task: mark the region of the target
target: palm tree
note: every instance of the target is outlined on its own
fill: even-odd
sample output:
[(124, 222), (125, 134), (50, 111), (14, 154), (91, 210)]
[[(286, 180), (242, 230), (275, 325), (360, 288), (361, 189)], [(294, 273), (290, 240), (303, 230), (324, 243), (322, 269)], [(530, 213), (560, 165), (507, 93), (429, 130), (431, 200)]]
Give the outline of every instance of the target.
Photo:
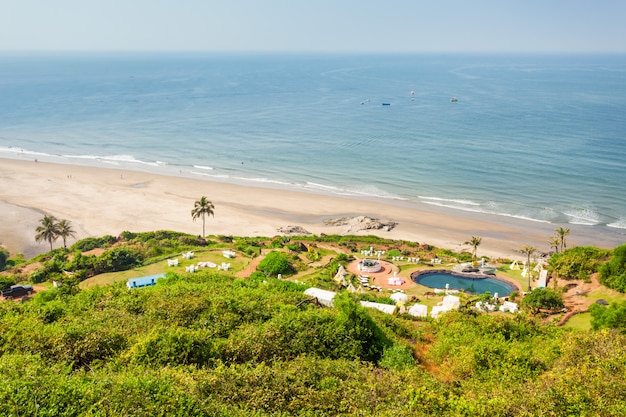
[(548, 240), (548, 244), (549, 242), (551, 248), (554, 248), (556, 253), (558, 253), (559, 252), (560, 240), (559, 236), (553, 236)]
[(477, 253), (477, 247), (481, 244), (482, 240), (482, 237), (478, 237), (472, 236), (471, 240), (466, 242), (464, 242), (464, 244), (473, 246), (472, 258), (473, 262), (475, 261)]
[(191, 212), (192, 218), (195, 221), (197, 218), (202, 217), (203, 227), (203, 233), (202, 237), (206, 236), (205, 235), (205, 218), (208, 214), (214, 216), (214, 206), (212, 202), (208, 201), (206, 197), (202, 196), (199, 200), (194, 203), (194, 207)]
[(35, 237), (36, 242), (39, 242), (43, 240), (48, 241), (50, 245), (50, 251), (52, 251), (52, 242), (58, 238), (58, 229), (55, 216), (49, 215), (45, 215), (40, 221), (41, 225), (36, 228), (37, 233)]
[(63, 242), (64, 248), (67, 248), (66, 241), (68, 237), (75, 237), (75, 232), (71, 225), (71, 223), (69, 220), (63, 219), (56, 224), (57, 228), (57, 236), (62, 238)]
[(518, 251), (521, 253), (527, 255), (527, 261), (526, 266), (527, 264), (528, 289), (529, 293), (531, 290), (531, 285), (530, 281), (531, 277), (530, 258), (532, 254), (536, 251), (536, 247), (534, 246), (529, 245), (525, 245)]
[(566, 248), (566, 244), (565, 237), (566, 236), (570, 234), (570, 229), (568, 228), (567, 228), (560, 227), (554, 230), (557, 234), (560, 241), (560, 247), (562, 253), (565, 248)]

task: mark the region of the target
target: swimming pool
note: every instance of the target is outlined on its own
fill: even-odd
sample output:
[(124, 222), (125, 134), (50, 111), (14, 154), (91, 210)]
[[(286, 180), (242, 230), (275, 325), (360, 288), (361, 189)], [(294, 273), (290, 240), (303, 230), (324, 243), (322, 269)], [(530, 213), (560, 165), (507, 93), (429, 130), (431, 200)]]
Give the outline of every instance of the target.
[(411, 279), (418, 284), (431, 288), (436, 288), (445, 289), (447, 284), (449, 289), (456, 290), (462, 290), (465, 292), (475, 294), (482, 294), (488, 291), (492, 294), (498, 293), (499, 296), (508, 296), (512, 291), (517, 290), (516, 286), (505, 281), (493, 277), (481, 278), (480, 277), (472, 278), (463, 277), (450, 272), (435, 271), (431, 272), (421, 272), (411, 274)]

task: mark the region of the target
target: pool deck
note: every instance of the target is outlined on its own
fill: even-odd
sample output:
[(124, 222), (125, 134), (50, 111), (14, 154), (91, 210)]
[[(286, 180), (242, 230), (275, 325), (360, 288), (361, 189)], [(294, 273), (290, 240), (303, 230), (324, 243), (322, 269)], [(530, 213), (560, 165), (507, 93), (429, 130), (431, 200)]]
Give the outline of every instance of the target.
[(401, 285), (388, 285), (388, 278), (394, 277), (394, 272), (399, 272), (399, 268), (392, 263), (381, 259), (379, 262), (382, 267), (381, 271), (375, 273), (359, 271), (358, 267), (360, 260), (356, 260), (350, 263), (347, 268), (348, 272), (358, 276), (358, 275), (369, 276), (371, 285), (375, 285), (384, 288), (382, 289), (397, 290), (404, 290), (415, 287), (417, 284), (410, 279), (412, 278), (398, 274), (396, 278), (401, 278), (405, 282)]

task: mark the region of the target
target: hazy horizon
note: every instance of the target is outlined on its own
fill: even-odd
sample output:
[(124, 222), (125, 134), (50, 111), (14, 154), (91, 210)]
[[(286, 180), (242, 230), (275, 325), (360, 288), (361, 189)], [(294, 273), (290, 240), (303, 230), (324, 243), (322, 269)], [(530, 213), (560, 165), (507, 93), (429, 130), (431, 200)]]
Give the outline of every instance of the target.
[(320, 1), (312, 3), (291, 2), (286, 0), (270, 0), (261, 3), (238, 0), (226, 2), (191, 0), (176, 3), (172, 0), (99, 1), (91, 0), (59, 0), (55, 2), (41, 2), (34, 0), (5, 0), (0, 5), (0, 52), (180, 52), (395, 53), (626, 53), (626, 27), (622, 21), (626, 11), (626, 2), (603, 0), (593, 3), (581, 0), (545, 2), (541, 1), (481, 0), (470, 2), (459, 0), (443, 0), (437, 3), (403, 0), (384, 4), (368, 0)]

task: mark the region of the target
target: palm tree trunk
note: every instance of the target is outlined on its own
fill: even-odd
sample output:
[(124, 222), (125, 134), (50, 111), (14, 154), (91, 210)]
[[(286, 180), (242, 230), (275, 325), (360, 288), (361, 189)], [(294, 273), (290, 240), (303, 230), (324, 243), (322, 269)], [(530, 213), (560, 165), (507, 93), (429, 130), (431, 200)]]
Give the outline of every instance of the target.
[(204, 213), (202, 218), (203, 220), (203, 233), (202, 238), (205, 238), (206, 234), (205, 233), (205, 217), (206, 217)]
[(531, 290), (531, 276), (530, 259), (530, 255), (528, 255), (527, 258), (527, 271), (528, 287), (527, 289), (529, 293)]

